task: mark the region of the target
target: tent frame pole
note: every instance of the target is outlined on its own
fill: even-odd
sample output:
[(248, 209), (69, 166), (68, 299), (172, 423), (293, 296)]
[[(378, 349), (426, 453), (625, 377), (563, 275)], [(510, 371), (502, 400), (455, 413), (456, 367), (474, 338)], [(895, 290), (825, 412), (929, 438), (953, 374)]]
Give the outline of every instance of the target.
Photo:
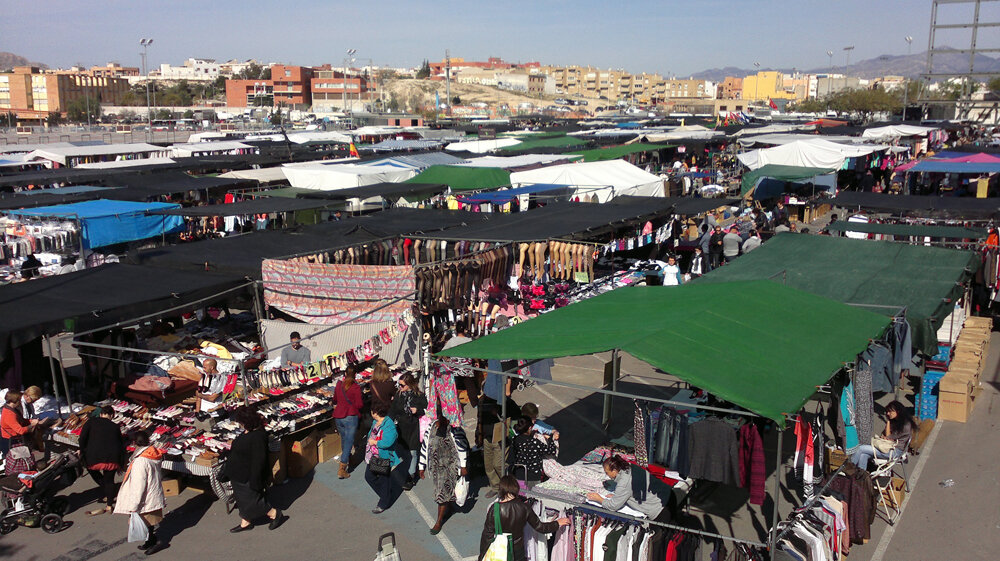
[[(56, 367), (51, 340), (50, 336), (44, 336), (47, 347), (47, 351), (52, 379), (53, 386), (53, 390), (56, 400), (56, 404), (60, 420), (62, 419), (61, 410), (59, 403), (60, 393), (56, 373)], [(67, 395), (67, 403), (69, 406), (69, 400)]]
[(778, 530), (777, 526), (779, 518), (780, 489), (781, 477), (783, 441), (784, 429), (779, 428), (777, 438), (776, 462), (775, 467), (775, 479), (772, 492), (773, 496), (774, 509), (772, 513), (772, 520), (769, 543), (770, 555), (771, 561), (775, 560), (775, 549)]
[(62, 350), (62, 340), (56, 340), (56, 346), (58, 357), (58, 362), (63, 383), (66, 394), (67, 404), (70, 408), (72, 405), (72, 400), (67, 377)]

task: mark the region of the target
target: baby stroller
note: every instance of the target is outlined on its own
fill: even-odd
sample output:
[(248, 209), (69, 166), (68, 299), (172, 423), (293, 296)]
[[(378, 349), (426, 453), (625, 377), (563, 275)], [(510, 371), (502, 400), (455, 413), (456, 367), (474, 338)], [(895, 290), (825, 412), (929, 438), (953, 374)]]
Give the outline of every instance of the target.
[[(79, 455), (75, 451), (61, 454), (55, 455), (47, 467), (26, 479), (26, 474), (19, 476), (13, 475), (0, 478), (0, 489), (6, 494), (14, 497), (0, 514), (0, 534), (6, 535), (15, 530), (21, 519), (40, 518), (39, 522), (43, 531), (50, 534), (58, 532), (64, 528), (63, 517), (69, 509), (69, 499), (56, 494), (74, 483), (79, 473)], [(19, 510), (16, 506), (18, 498), (23, 506)]]

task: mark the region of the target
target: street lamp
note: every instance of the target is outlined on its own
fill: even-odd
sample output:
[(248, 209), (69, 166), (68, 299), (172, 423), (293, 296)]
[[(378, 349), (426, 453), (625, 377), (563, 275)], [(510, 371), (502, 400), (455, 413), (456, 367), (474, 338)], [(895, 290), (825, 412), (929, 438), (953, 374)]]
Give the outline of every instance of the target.
[[(905, 122), (906, 118), (906, 114), (908, 93), (908, 79), (904, 74), (904, 92), (903, 105), (901, 119), (902, 122)], [(904, 39), (908, 46), (908, 59), (911, 55), (913, 37), (908, 35)]]
[[(348, 108), (347, 105), (348, 98), (347, 73), (348, 70), (355, 60), (354, 56), (358, 51), (355, 49), (348, 49), (346, 53), (343, 76), (343, 82), (344, 86), (342, 94), (342, 108), (346, 113)], [(353, 123), (353, 114), (351, 118), (351, 123)], [(353, 110), (353, 102), (351, 108)]]
[(833, 63), (833, 57), (834, 53), (831, 49), (826, 52), (829, 58), (829, 63), (830, 73), (828, 76), (828, 90), (827, 95), (830, 96), (831, 92), (832, 85)]
[(149, 77), (147, 67), (147, 51), (149, 46), (154, 43), (152, 38), (142, 38), (139, 43), (143, 48), (142, 57), (143, 73), (145, 77), (145, 84), (147, 103), (147, 137), (152, 141), (151, 113)]
[(847, 46), (842, 49), (846, 52), (845, 71), (845, 86), (846, 84), (846, 78), (849, 77), (849, 63), (851, 51), (855, 48), (852, 44), (851, 46)]
[(754, 102), (756, 102), (758, 98), (759, 81), (760, 79), (759, 73), (760, 63), (755, 61), (753, 64), (757, 73), (755, 77), (755, 89)]

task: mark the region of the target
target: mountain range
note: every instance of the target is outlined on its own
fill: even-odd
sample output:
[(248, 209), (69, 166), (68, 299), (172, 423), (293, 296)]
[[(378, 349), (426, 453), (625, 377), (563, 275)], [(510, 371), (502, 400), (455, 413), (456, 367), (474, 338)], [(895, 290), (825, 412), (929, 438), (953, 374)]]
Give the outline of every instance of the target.
[(42, 63), (29, 61), (27, 58), (10, 52), (0, 52), (0, 71), (5, 71), (17, 66), (34, 66), (45, 69), (49, 67)]
[[(916, 78), (926, 71), (927, 54), (925, 52), (909, 55), (886, 55), (851, 63), (848, 75), (866, 78), (874, 78), (886, 75), (904, 76), (908, 78)], [(935, 73), (967, 72), (969, 67), (969, 59), (967, 55), (957, 53), (935, 54), (934, 67)], [(691, 75), (691, 78), (718, 82), (724, 80), (727, 76), (742, 77), (755, 74), (757, 70), (734, 67), (724, 67), (705, 70)], [(977, 72), (1000, 72), (1000, 58), (993, 58), (983, 55), (976, 55), (975, 68)], [(760, 70), (779, 70), (785, 73), (799, 72), (817, 74), (825, 74), (831, 72), (830, 68), (803, 69), (799, 68), (771, 68), (762, 66)], [(839, 51), (834, 57), (833, 73), (844, 74), (844, 57)]]

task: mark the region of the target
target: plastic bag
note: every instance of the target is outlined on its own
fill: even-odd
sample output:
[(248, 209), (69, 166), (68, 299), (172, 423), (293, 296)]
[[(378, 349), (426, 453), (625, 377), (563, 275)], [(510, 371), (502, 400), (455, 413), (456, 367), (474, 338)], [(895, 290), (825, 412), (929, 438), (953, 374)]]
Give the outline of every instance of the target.
[(130, 543), (147, 541), (149, 537), (149, 528), (138, 512), (134, 512), (130, 515), (128, 535), (128, 542)]
[(467, 499), (469, 490), (469, 481), (464, 477), (460, 476), (456, 482), (455, 491), (455, 497), (456, 495), (455, 504), (460, 508), (464, 505)]

